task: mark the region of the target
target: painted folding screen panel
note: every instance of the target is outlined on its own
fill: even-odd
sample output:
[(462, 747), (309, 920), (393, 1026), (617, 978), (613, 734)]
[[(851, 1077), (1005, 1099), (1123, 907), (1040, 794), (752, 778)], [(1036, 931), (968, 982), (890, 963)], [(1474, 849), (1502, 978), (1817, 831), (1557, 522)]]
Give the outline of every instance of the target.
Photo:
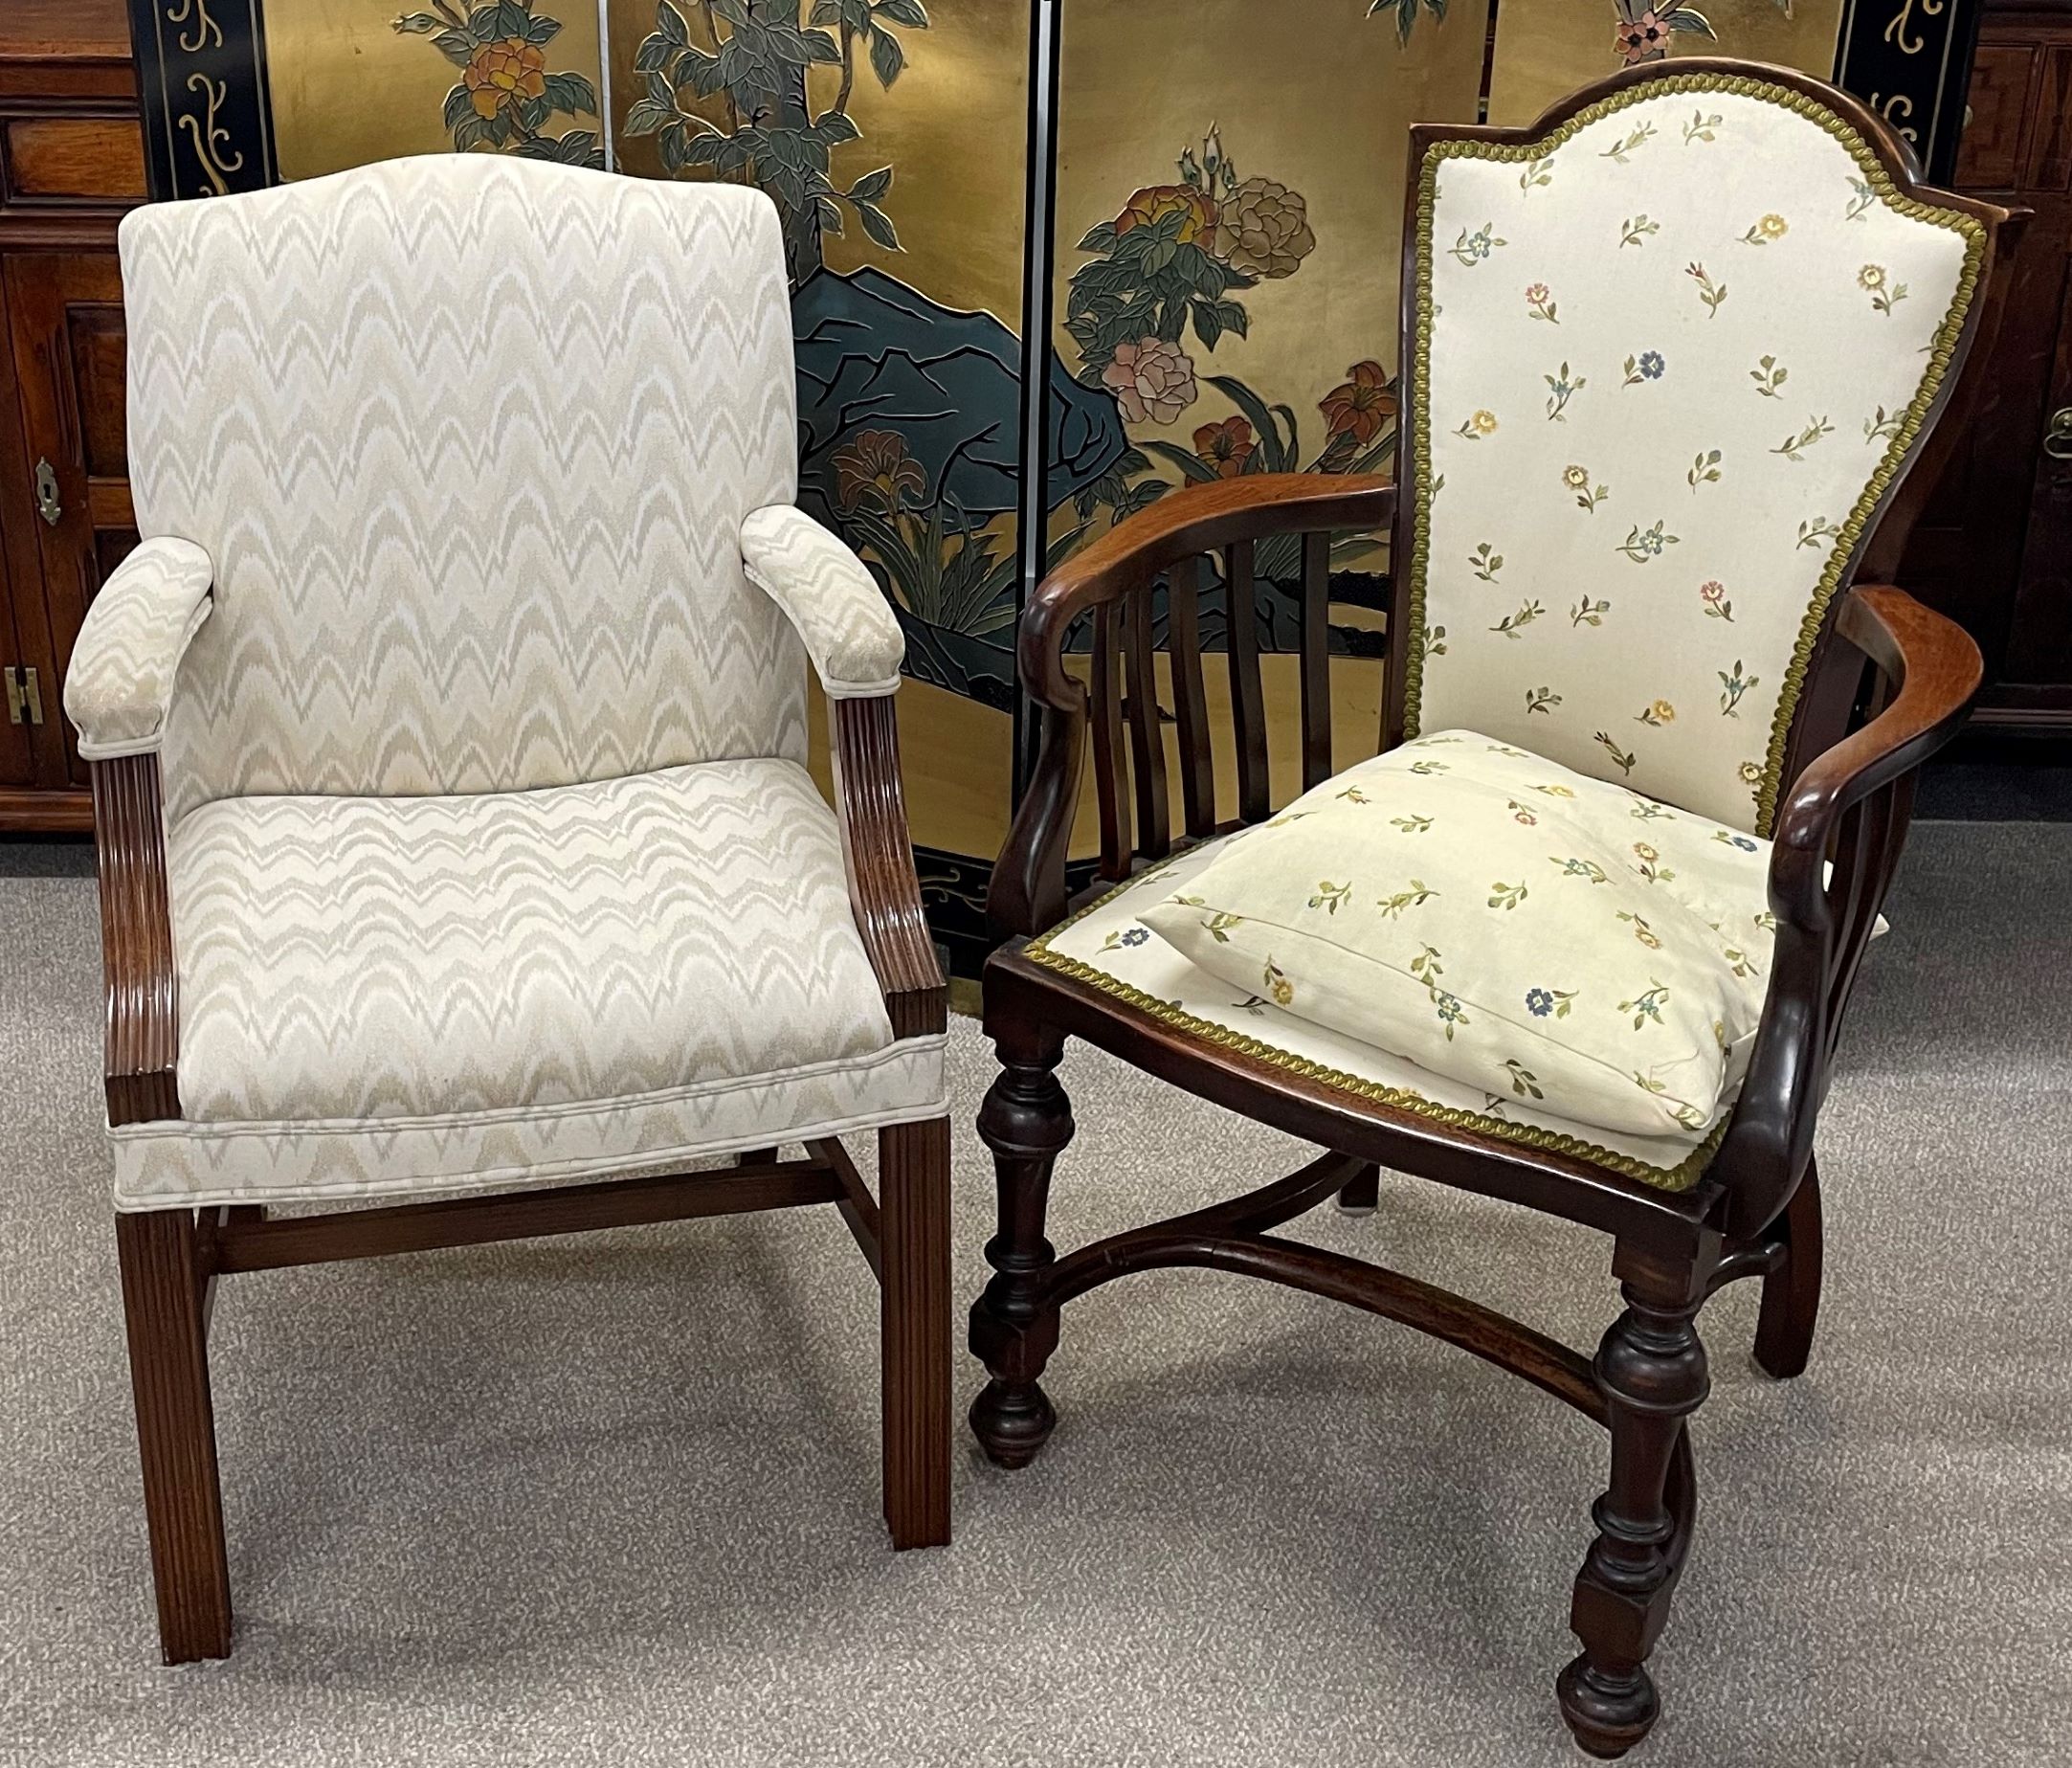
[[(1064, 7), (1057, 210), (1057, 347), (1082, 386), (1109, 401), (1128, 450), (1096, 480), (1055, 486), (1054, 541), (1076, 542), (1188, 483), (1273, 470), (1338, 474), (1388, 470), (1394, 457), (1398, 291), (1409, 126), (1415, 122), (1475, 120), (1489, 17), (1487, 0), (1376, 6), (1370, 0), (1282, 0), (1268, 12), (1251, 0), (1140, 0)], [(1386, 551), (1375, 541), (1346, 537), (1333, 553), (1332, 695), (1339, 760), (1347, 765), (1378, 748)], [(1277, 794), (1299, 791), (1299, 539), (1284, 536), (1258, 548), (1256, 599)], [(1225, 611), (1220, 585), (1204, 595), (1204, 643), (1224, 649)], [(1209, 670), (1212, 722), (1228, 727), (1225, 672)]]

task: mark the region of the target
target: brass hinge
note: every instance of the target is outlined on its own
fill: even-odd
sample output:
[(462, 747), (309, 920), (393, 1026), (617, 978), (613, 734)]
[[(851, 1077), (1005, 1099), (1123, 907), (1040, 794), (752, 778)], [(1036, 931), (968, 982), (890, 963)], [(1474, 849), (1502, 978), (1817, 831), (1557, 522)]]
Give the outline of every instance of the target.
[(33, 666), (20, 669), (18, 680), (16, 666), (8, 666), (4, 672), (10, 724), (18, 726), (24, 723), (40, 727), (44, 721), (37, 672)]

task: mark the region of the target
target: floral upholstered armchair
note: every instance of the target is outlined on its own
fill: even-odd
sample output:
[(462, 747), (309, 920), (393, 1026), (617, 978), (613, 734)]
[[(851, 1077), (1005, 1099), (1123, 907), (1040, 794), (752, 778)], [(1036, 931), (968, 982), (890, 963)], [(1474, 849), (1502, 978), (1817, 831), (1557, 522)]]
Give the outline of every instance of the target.
[[(1966, 635), (1890, 586), (1967, 353), (1994, 322), (2015, 216), (1921, 185), (1907, 152), (1864, 105), (1806, 77), (1729, 61), (1684, 59), (1625, 71), (1524, 128), (1414, 129), (1403, 285), (1401, 481), (1246, 475), (1173, 494), (1118, 526), (1039, 588), (1018, 635), (1022, 682), (1043, 712), (1042, 756), (995, 875), (984, 1013), (1002, 1064), (978, 1121), (998, 1166), (999, 1226), (970, 1337), (991, 1376), (970, 1414), (979, 1442), (1003, 1466), (1026, 1464), (1056, 1422), (1041, 1384), (1066, 1301), (1131, 1270), (1202, 1264), (1328, 1295), (1459, 1343), (1609, 1425), (1612, 1469), (1571, 1609), (1583, 1650), (1558, 1678), (1562, 1712), (1584, 1749), (1615, 1757), (1643, 1737), (1659, 1710), (1647, 1668), (1690, 1537), (1694, 1492), (1686, 1421), (1707, 1391), (1696, 1314), (1723, 1284), (1762, 1281), (1758, 1361), (1778, 1377), (1805, 1367), (1818, 1295), (1820, 1245), (1813, 1139), (1843, 1011), (1903, 842), (1915, 770), (1962, 722), (1981, 669)], [(1055, 1067), (1075, 1034), (1201, 1096), (1324, 1146), (1316, 1162), (1262, 1190), (1058, 1256), (1043, 1235), (1051, 1174), (1074, 1129)], [(1477, 1304), (1272, 1231), (1329, 1197), (1371, 1208), (1380, 1166), (1552, 1212), (1609, 1233), (1626, 1307), (1592, 1360)], [(1326, 611), (1332, 532), (1392, 526), (1395, 587), (1381, 755), (1333, 773)], [(1253, 589), (1256, 543), (1302, 535), (1301, 797), (1273, 807)], [(1236, 771), (1218, 789), (1203, 675), (1204, 556), (1221, 552)], [(1103, 878), (1070, 903), (1064, 863), (1090, 731)], [(1174, 752), (1169, 755), (1152, 617), (1163, 586)], [(1064, 666), (1067, 627), (1093, 623), (1091, 687)]]
[[(231, 1616), (207, 1364), (208, 1288), (219, 1273), (815, 1201), (837, 1204), (883, 1282), (885, 1512), (899, 1547), (947, 1539), (947, 1165), (943, 992), (907, 843), (892, 710), (902, 639), (883, 596), (852, 553), (797, 511), (792, 339), (776, 213), (748, 190), (657, 185), (488, 155), (408, 159), (258, 194), (142, 210), (123, 226), (138, 548), (101, 587), (73, 656), (66, 701), (94, 776), (107, 987), (106, 1086), (121, 1260), (163, 1645), (168, 1661), (226, 1654)], [(832, 700), (839, 810), (831, 813), (805, 770), (809, 661)], [(839, 1137), (880, 1135), (881, 1203), (865, 1188)], [(270, 1217), (274, 1203), (362, 1205)]]

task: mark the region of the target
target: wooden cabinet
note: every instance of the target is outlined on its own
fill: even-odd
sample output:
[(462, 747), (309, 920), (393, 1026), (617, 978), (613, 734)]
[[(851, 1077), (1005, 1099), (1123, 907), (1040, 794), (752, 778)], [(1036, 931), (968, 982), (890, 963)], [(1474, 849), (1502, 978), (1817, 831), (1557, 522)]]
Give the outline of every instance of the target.
[(2072, 746), (2072, 0), (2021, 0), (2021, 4), (1989, 5), (1984, 13), (1955, 182), (1965, 190), (2033, 209), (1999, 338), (1985, 366), (1981, 403), (1965, 441), (1927, 509), (1900, 577), (1905, 585), (1968, 625), (1985, 652), (1988, 681), (1973, 726), (1978, 736), (2050, 737)]
[(106, 573), (134, 544), (124, 445), (124, 343), (115, 234), (122, 213), (145, 197), (143, 140), (123, 0), (5, 0), (0, 6), (0, 830), (90, 828), (91, 813), (75, 738), (61, 713), (61, 679), (85, 608)]

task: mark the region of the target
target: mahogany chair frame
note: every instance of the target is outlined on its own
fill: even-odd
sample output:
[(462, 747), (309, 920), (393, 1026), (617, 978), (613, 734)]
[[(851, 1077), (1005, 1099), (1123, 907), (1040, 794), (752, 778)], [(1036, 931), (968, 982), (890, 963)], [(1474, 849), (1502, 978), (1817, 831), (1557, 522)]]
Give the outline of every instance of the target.
[[(1033, 596), (1018, 632), (1019, 677), (1041, 717), (1040, 757), (992, 879), (988, 909), (1001, 944), (985, 972), (985, 1028), (1002, 1063), (977, 1122), (997, 1165), (998, 1230), (985, 1250), (993, 1274), (970, 1313), (969, 1345), (991, 1376), (969, 1412), (973, 1432), (995, 1464), (1018, 1468), (1038, 1453), (1056, 1421), (1039, 1378), (1058, 1344), (1062, 1304), (1131, 1271), (1180, 1265), (1214, 1267), (1333, 1298), (1434, 1334), (1509, 1371), (1609, 1427), (1612, 1466), (1570, 1615), (1583, 1648), (1556, 1682), (1563, 1716), (1587, 1753), (1615, 1757), (1644, 1737), (1660, 1709), (1645, 1663), (1662, 1628), (1689, 1541), (1696, 1494), (1686, 1421), (1707, 1394), (1706, 1357), (1693, 1322), (1708, 1296), (1743, 1278), (1763, 1285), (1755, 1360), (1780, 1379), (1806, 1367), (1818, 1306), (1822, 1230), (1812, 1138), (1851, 986), (1900, 853), (1919, 766), (1957, 731), (1982, 678), (1979, 651), (1961, 629), (1885, 582), (1961, 426), (1945, 418), (1968, 351), (1996, 328), (2021, 215), (1923, 185), (1908, 151), (1871, 110), (1829, 86), (1785, 70), (1694, 56), (1628, 70), (1570, 98), (1527, 128), (1415, 126), (1402, 288), (1416, 288), (1415, 169), (1440, 141), (1530, 142), (1596, 100), (1668, 72), (1754, 75), (1818, 99), (1859, 130), (1904, 194), (1974, 215), (1988, 230), (1987, 256), (1953, 366), (1907, 467), (1886, 492), (1831, 605), (1790, 735), (1768, 888), (1777, 926), (1771, 985), (1748, 1076), (1716, 1155), (1693, 1189), (1672, 1194), (1571, 1157), (1444, 1126), (1206, 1041), (1027, 956), (1028, 942), (1146, 864), (1269, 816), (1267, 734), (1252, 599), (1255, 546), (1268, 536), (1301, 535), (1300, 744), (1305, 791), (1332, 774), (1326, 611), (1330, 537), (1339, 531), (1392, 529), (1392, 558), (1410, 557), (1412, 512), (1385, 479), (1259, 474), (1178, 490), (1124, 523), (1050, 575)], [(1162, 1081), (1327, 1150), (1300, 1172), (1234, 1199), (1101, 1240), (1059, 1259), (1044, 1235), (1049, 1181), (1075, 1126), (1056, 1072), (1067, 1037), (1079, 1036)], [(1356, 1211), (1374, 1207), (1380, 1166), (1524, 1205), (1609, 1233), (1625, 1309), (1591, 1358), (1493, 1310), (1375, 1264), (1278, 1237), (1271, 1231), (1335, 1195)], [(1223, 553), (1237, 817), (1218, 821), (1198, 617), (1204, 555)], [(1068, 900), (1065, 864), (1090, 729), (1101, 839), (1099, 878)], [(1164, 582), (1182, 825), (1174, 837), (1153, 656), (1152, 594)], [(1381, 748), (1402, 741), (1408, 620), (1392, 619)], [(1065, 667), (1066, 634), (1082, 615), (1093, 624), (1091, 683)], [(1406, 296), (1402, 354), (1407, 393), (1415, 358)]]
[[(896, 1549), (949, 1541), (950, 1331), (948, 1119), (940, 1117), (879, 1130), (880, 1194), (874, 1197), (838, 1138), (810, 1142), (805, 1160), (778, 1161), (775, 1148), (747, 1153), (731, 1169), (269, 1219), (260, 1205), (116, 1214), (117, 1235), (162, 1648), (167, 1664), (229, 1655), (233, 1615), (207, 1353), (215, 1281), (228, 1274), (816, 1203), (835, 1206), (880, 1283), (883, 1511)], [(110, 1125), (178, 1118), (178, 1019), (158, 756), (148, 753), (92, 763), (106, 991), (105, 1092)], [(947, 991), (923, 912), (903, 806), (893, 700), (888, 697), (833, 702), (836, 793), (852, 906), (898, 1040), (939, 1035), (947, 1028)]]

